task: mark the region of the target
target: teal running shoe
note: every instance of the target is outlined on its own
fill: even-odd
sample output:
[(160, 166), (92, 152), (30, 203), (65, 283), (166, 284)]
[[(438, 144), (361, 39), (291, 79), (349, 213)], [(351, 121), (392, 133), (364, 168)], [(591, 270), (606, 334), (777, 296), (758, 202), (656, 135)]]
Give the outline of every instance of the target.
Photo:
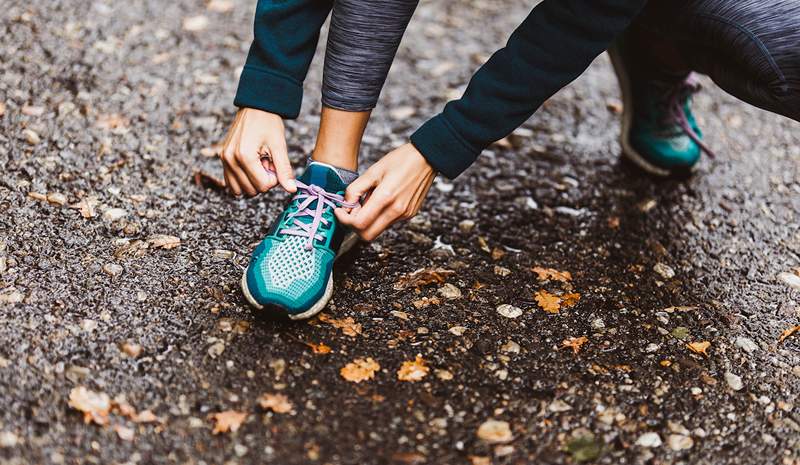
[(692, 96), (700, 90), (700, 85), (691, 74), (682, 78), (662, 80), (644, 77), (635, 67), (636, 59), (626, 47), (624, 40), (619, 40), (608, 50), (621, 88), (623, 100), (622, 129), (620, 140), (623, 155), (647, 172), (660, 176), (683, 175), (689, 173), (698, 162), (703, 151), (713, 158), (714, 154), (702, 141), (702, 134), (691, 111)]
[(295, 320), (310, 318), (320, 312), (327, 304), (333, 293), (333, 264), (337, 256), (347, 251), (357, 242), (357, 236), (338, 223), (332, 210), (337, 207), (354, 208), (357, 204), (345, 203), (343, 195), (348, 184), (338, 169), (323, 163), (311, 162), (301, 177), (296, 181), (298, 190), (287, 207), (271, 226), (267, 235), (254, 251), (250, 262), (241, 282), (242, 291), (248, 302), (255, 308), (261, 310), (268, 307), (283, 315)]

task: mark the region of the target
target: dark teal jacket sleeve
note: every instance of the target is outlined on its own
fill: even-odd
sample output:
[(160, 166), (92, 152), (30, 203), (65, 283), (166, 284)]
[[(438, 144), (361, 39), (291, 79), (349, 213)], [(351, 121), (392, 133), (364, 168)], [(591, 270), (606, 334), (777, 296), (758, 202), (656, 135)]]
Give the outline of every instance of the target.
[(320, 29), (331, 10), (333, 0), (259, 0), (257, 4), (254, 25), (254, 40), (251, 45), (240, 79), (234, 102), (235, 106), (254, 108), (278, 114), (285, 118), (296, 118), (300, 110), (304, 81), (317, 46)]
[(454, 178), (472, 164), (484, 148), (507, 135), (528, 119), (549, 97), (579, 76), (599, 54), (606, 50), (616, 36), (623, 32), (645, 4), (647, 0), (546, 0), (537, 5), (511, 36), (505, 47), (499, 50), (475, 73), (462, 97), (447, 104), (442, 112), (425, 123), (411, 137), (411, 141), (435, 169), (449, 178)]

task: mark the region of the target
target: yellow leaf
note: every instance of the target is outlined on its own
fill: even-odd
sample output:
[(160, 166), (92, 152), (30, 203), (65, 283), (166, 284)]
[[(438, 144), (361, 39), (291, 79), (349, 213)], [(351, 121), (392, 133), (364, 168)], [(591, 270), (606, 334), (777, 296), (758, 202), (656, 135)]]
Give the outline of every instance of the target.
[(709, 341), (702, 341), (698, 342), (694, 342), (685, 344), (691, 351), (708, 357), (707, 349), (712, 345)]
[(538, 304), (545, 312), (555, 314), (559, 313), (561, 298), (544, 290), (539, 290), (534, 296)]
[(562, 341), (562, 348), (570, 348), (573, 350), (574, 354), (578, 354), (581, 348), (589, 339), (585, 336), (578, 337), (571, 337), (566, 339)]
[(216, 434), (230, 432), (236, 432), (248, 416), (247, 412), (240, 412), (232, 410), (230, 410), (207, 415), (209, 416), (207, 417), (216, 423), (215, 424), (211, 434)]
[(530, 269), (538, 275), (538, 279), (541, 281), (553, 280), (563, 282), (568, 282), (572, 280), (572, 276), (570, 272), (566, 271), (561, 271), (551, 268), (545, 268), (537, 266)]
[(277, 394), (265, 393), (258, 398), (258, 402), (261, 407), (266, 410), (271, 410), (276, 413), (287, 413), (291, 411), (293, 407), (287, 396), (282, 394)]
[(779, 338), (779, 343), (782, 343), (786, 339), (799, 331), (800, 331), (800, 325), (798, 325), (791, 328), (789, 328), (782, 332), (782, 333)]
[(375, 373), (380, 369), (380, 365), (375, 360), (370, 357), (356, 359), (346, 365), (340, 370), (340, 374), (345, 380), (357, 383), (374, 378)]
[(414, 361), (404, 361), (397, 373), (398, 379), (402, 381), (407, 381), (414, 382), (419, 381), (425, 377), (429, 373), (429, 369), (426, 365), (425, 360), (419, 355), (417, 355)]

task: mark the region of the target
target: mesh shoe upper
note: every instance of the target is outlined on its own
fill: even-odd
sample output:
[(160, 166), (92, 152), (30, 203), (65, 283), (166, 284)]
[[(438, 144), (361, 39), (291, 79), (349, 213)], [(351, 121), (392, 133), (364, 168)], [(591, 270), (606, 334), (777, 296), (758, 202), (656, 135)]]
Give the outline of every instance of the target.
[(263, 305), (276, 305), (293, 314), (305, 312), (323, 297), (331, 274), (333, 262), (344, 235), (345, 228), (337, 223), (333, 211), (347, 185), (333, 167), (312, 162), (298, 180), (301, 187), (286, 209), (273, 224), (268, 234), (253, 253), (247, 271), (247, 283), (249, 291), (255, 300)]

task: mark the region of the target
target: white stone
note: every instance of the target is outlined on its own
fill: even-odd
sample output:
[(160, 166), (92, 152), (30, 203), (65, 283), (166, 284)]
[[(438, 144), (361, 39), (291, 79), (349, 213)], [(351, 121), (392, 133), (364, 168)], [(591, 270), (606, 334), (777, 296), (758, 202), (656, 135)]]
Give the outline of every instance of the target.
[(496, 309), (497, 313), (507, 318), (516, 318), (522, 315), (523, 310), (517, 307), (513, 306), (509, 304), (500, 304)]
[(670, 448), (674, 451), (678, 451), (690, 449), (694, 444), (694, 442), (692, 438), (688, 436), (680, 434), (672, 434), (668, 436), (668, 444)]
[(735, 345), (743, 350), (748, 353), (751, 353), (758, 350), (758, 346), (754, 341), (750, 339), (745, 337), (740, 336), (735, 339)]
[(660, 437), (657, 433), (653, 432), (649, 432), (641, 435), (637, 440), (635, 444), (641, 447), (653, 448), (662, 446), (662, 441)]
[(725, 380), (731, 389), (735, 391), (740, 391), (743, 387), (743, 383), (741, 377), (737, 375), (727, 371), (724, 375)]

